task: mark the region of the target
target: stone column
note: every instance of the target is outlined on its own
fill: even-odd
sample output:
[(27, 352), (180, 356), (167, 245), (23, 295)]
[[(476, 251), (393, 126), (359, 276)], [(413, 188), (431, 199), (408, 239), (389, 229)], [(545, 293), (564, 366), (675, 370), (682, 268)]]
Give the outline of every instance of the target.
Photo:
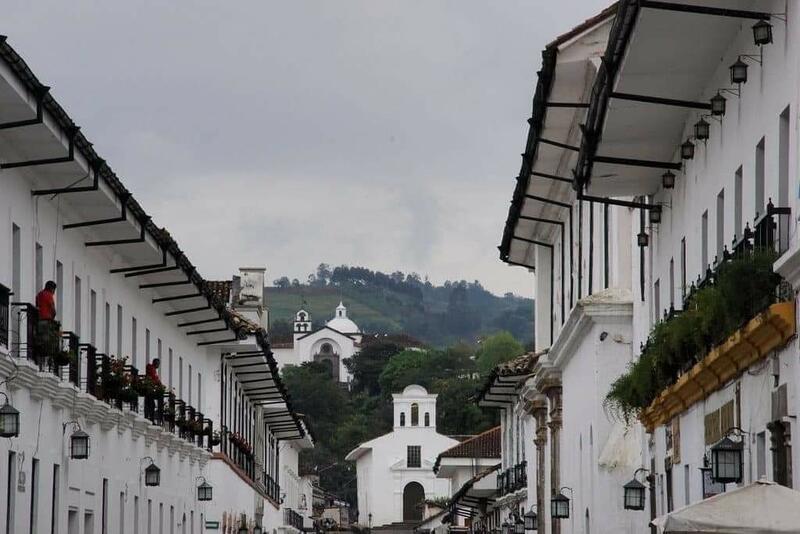
[[(560, 475), (560, 430), (562, 426), (562, 409), (561, 400), (562, 390), (560, 380), (551, 380), (543, 390), (548, 399), (550, 409), (548, 425), (550, 429), (550, 462), (551, 496), (556, 495), (559, 491), (561, 486)], [(561, 534), (560, 524), (561, 520), (551, 517), (551, 530), (552, 534)]]
[(534, 443), (536, 447), (536, 512), (539, 517), (540, 528), (544, 529), (544, 518), (546, 517), (545, 500), (546, 491), (545, 488), (545, 460), (547, 440), (547, 407), (546, 402), (538, 402), (533, 405), (532, 413), (536, 422), (536, 431), (534, 439)]

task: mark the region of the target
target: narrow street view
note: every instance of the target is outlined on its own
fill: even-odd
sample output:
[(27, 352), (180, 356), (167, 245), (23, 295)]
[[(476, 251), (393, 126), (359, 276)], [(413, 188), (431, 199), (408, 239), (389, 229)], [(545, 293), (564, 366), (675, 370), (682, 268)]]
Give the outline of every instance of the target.
[(502, 0), (373, 0), (200, 2), (7, 0), (0, 37), (0, 438), (0, 532), (7, 534), (456, 534), (771, 534), (800, 532), (800, 447), (792, 445), (800, 411), (800, 350), (796, 301), (800, 283), (800, 5), (793, 0)]

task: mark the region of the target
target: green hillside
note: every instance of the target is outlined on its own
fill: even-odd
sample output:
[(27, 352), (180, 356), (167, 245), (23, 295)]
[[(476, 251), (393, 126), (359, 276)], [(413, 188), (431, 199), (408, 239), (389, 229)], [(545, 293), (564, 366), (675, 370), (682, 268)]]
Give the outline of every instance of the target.
[(316, 273), (309, 276), (308, 282), (303, 284), (285, 277), (275, 280), (274, 287), (265, 287), (265, 301), (270, 313), (270, 324), (273, 341), (290, 335), (291, 322), (297, 309), (306, 308), (316, 328), (333, 317), (336, 306), (343, 300), (348, 309), (348, 314), (366, 333), (406, 333), (430, 345), (441, 347), (461, 341), (472, 343), (481, 337), (502, 330), (507, 330), (523, 343), (532, 341), (533, 323), (533, 300), (508, 294), (501, 297), (486, 291), (479, 282), (449, 281), (440, 286), (436, 286), (414, 274), (395, 273), (387, 274), (360, 267), (339, 266), (332, 269), (322, 263)]

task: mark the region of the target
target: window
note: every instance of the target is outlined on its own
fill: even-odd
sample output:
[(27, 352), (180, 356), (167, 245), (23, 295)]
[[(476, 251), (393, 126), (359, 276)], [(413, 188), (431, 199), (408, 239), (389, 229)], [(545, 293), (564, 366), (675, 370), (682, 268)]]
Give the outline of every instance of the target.
[(147, 504), (147, 534), (152, 534), (152, 499), (148, 499)]
[(421, 468), (421, 446), (417, 445), (408, 445), (407, 448), (407, 468)]
[(670, 309), (674, 308), (675, 283), (674, 276), (674, 258), (671, 258), (669, 265), (669, 299)]
[(133, 530), (133, 534), (139, 534), (139, 497), (134, 495), (134, 503)]
[(16, 506), (17, 482), (16, 478), (17, 472), (16, 453), (10, 450), (8, 454), (7, 477), (7, 485), (6, 534), (15, 534), (16, 530), (15, 514)]
[(725, 229), (724, 227), (725, 223), (724, 208), (725, 200), (724, 189), (721, 190), (717, 196), (716, 207), (716, 258), (718, 262), (722, 260), (725, 237)]
[(183, 361), (181, 356), (178, 359), (178, 396), (181, 400), (183, 397), (182, 393), (183, 377)]
[[(16, 225), (12, 225), (12, 247), (11, 251), (12, 265), (12, 283), (11, 292), (13, 293), (12, 300), (20, 300), (21, 290), (21, 241), (20, 228)], [(19, 329), (12, 329), (12, 346), (19, 346), (20, 338)], [(59, 297), (58, 301), (61, 302)]]
[(325, 354), (329, 354), (333, 352), (332, 347), (330, 343), (323, 343), (321, 347), (321, 353)]
[(158, 529), (159, 534), (164, 534), (164, 505), (163, 503), (159, 503), (159, 515), (158, 519), (159, 531)]
[(74, 282), (74, 333), (79, 336), (81, 335), (82, 312), (82, 288), (81, 279), (75, 275)]
[(689, 505), (691, 501), (690, 492), (690, 468), (689, 464), (684, 464), (684, 504)]
[(757, 475), (756, 479), (760, 479), (766, 476), (766, 432), (759, 432), (756, 437)]
[(680, 259), (681, 265), (681, 290), (682, 300), (685, 300), (687, 291), (687, 277), (686, 254), (686, 241), (685, 237), (681, 239)]
[(170, 388), (174, 387), (173, 376), (173, 352), (172, 348), (168, 348), (168, 368), (167, 370), (168, 384)]
[(765, 209), (765, 138), (762, 137), (758, 144), (757, 143), (755, 158), (755, 189), (754, 196), (755, 204), (754, 208), (757, 215), (759, 216), (764, 213)]
[(424, 425), (427, 427), (431, 426), (430, 425), (430, 414), (429, 412), (425, 412), (424, 417)]
[(401, 427), (404, 427), (406, 422), (405, 412), (401, 412), (400, 415), (400, 419), (399, 423)]
[(137, 367), (137, 321), (135, 317), (131, 317), (131, 364), (135, 367)]
[(162, 358), (162, 341), (159, 337), (157, 340), (157, 357), (161, 362)]
[(31, 467), (30, 498), (30, 518), (29, 516), (30, 534), (36, 534), (38, 531), (38, 499), (39, 465), (39, 460), (33, 457)]
[(58, 534), (59, 530), (59, 519), (58, 515), (60, 510), (60, 467), (58, 464), (54, 464), (53, 469), (52, 489), (51, 496), (51, 534)]
[(419, 426), (419, 405), (416, 403), (412, 403), (411, 406), (410, 416), (411, 422), (411, 426)]
[(44, 284), (43, 259), (43, 248), (40, 243), (36, 242), (35, 247), (35, 286), (34, 290), (37, 292), (44, 288)]
[(192, 401), (192, 367), (190, 363), (188, 366), (188, 399), (187, 401), (190, 405)]
[(103, 477), (102, 482), (102, 491), (101, 514), (101, 534), (108, 534), (108, 479)]
[(117, 305), (117, 356), (122, 358), (123, 354), (123, 310), (121, 305)]
[(704, 277), (708, 264), (708, 212), (707, 210), (703, 212), (701, 223), (701, 264), (699, 272), (701, 273), (701, 277)]
[(145, 351), (146, 363), (150, 363), (151, 359), (150, 346), (151, 338), (151, 334), (149, 329), (145, 329)]
[(743, 234), (743, 219), (742, 211), (743, 207), (742, 192), (742, 167), (740, 166), (735, 173), (734, 182), (734, 227), (733, 229), (737, 240), (741, 238)]
[(90, 290), (90, 326), (89, 324), (90, 332), (90, 343), (94, 346), (96, 346), (97, 340), (97, 295), (95, 290)]
[(125, 530), (125, 493), (120, 491), (119, 500), (119, 521), (118, 534), (124, 534)]
[(781, 114), (779, 120), (779, 144), (778, 185), (778, 206), (788, 206), (789, 196), (789, 156), (790, 122), (790, 109), (788, 105)]
[(107, 356), (110, 351), (110, 326), (111, 322), (110, 313), (110, 304), (106, 301), (104, 311), (104, 352)]
[(64, 272), (63, 265), (60, 261), (56, 261), (56, 279), (57, 289), (60, 293), (56, 298), (56, 309), (57, 317), (62, 318), (59, 320), (63, 320), (63, 310), (64, 290)]
[(202, 375), (198, 371), (197, 376), (197, 402), (196, 406), (198, 410), (202, 410), (202, 399), (201, 395), (202, 389)]
[(660, 280), (656, 280), (653, 286), (653, 312), (654, 316), (653, 321), (655, 324), (661, 320), (660, 295)]

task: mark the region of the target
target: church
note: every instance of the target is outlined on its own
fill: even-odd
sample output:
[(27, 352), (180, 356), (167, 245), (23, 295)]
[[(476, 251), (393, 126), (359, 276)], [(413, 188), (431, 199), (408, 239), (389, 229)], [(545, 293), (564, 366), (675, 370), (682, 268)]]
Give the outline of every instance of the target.
[(347, 308), (341, 301), (335, 310), (334, 317), (315, 330), (309, 312), (303, 309), (296, 312), (293, 323), (292, 343), (273, 343), (272, 348), (274, 356), (280, 367), (287, 365), (300, 365), (306, 362), (318, 362), (328, 367), (334, 380), (347, 384), (352, 378), (343, 362), (358, 352), (362, 338), (362, 333), (357, 324), (347, 316)]
[(393, 431), (359, 445), (346, 456), (346, 460), (356, 463), (359, 524), (369, 528), (397, 523), (409, 524), (421, 521), (423, 517), (423, 504), (426, 500), (450, 497), (452, 489), (449, 478), (438, 478), (433, 468), (440, 453), (458, 445), (459, 441), (436, 432), (436, 394), (430, 394), (423, 386), (409, 385), (399, 394), (393, 394)]

